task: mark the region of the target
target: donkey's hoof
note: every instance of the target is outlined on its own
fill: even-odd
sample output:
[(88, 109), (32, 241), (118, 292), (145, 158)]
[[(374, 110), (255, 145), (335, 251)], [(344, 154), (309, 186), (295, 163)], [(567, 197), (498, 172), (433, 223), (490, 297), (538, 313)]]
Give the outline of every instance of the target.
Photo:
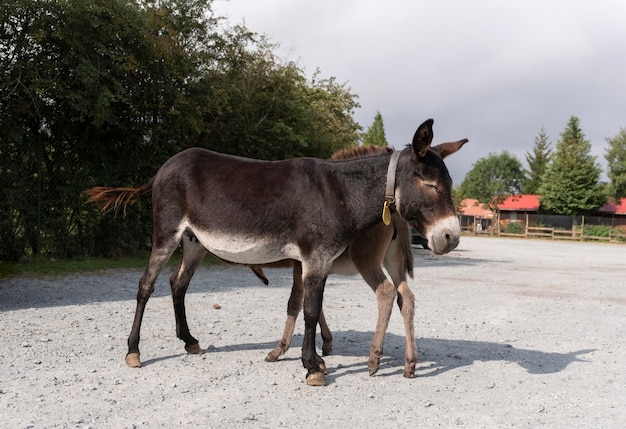
[(280, 356), (280, 353), (276, 353), (273, 351), (271, 352), (269, 352), (265, 358), (265, 362), (274, 362), (278, 361), (278, 357)]
[(324, 373), (320, 372), (315, 372), (307, 375), (306, 380), (307, 385), (312, 386), (325, 386), (326, 384)]
[(204, 350), (202, 349), (198, 343), (190, 345), (186, 346), (185, 345), (185, 349), (188, 353), (195, 354), (204, 354)]
[(410, 366), (412, 367), (405, 367), (403, 374), (404, 377), (407, 378), (414, 378), (416, 377), (415, 370), (415, 366)]
[(322, 347), (322, 355), (324, 356), (328, 356), (332, 354), (332, 349), (333, 351), (332, 344), (333, 343), (324, 343)]
[(379, 358), (370, 356), (368, 360), (368, 365), (369, 375), (371, 376), (375, 375), (378, 371), (380, 366), (380, 360)]
[(141, 367), (140, 354), (138, 353), (128, 353), (126, 356), (125, 361), (128, 367)]

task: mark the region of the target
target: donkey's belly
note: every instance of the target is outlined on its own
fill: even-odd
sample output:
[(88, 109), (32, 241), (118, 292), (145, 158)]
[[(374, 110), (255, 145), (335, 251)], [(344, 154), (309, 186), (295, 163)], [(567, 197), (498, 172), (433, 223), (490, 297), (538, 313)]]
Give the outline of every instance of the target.
[(281, 242), (263, 237), (253, 237), (194, 231), (194, 233), (199, 242), (211, 253), (222, 259), (235, 263), (246, 264), (262, 264), (274, 262), (286, 259), (300, 259), (300, 253), (295, 245)]

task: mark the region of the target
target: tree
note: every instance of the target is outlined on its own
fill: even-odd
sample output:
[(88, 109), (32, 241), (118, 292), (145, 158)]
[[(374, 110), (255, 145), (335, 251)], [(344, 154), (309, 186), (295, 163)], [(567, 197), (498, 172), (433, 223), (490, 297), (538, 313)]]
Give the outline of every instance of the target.
[(596, 158), (590, 154), (591, 148), (590, 142), (586, 140), (579, 124), (579, 119), (575, 116), (571, 116), (557, 143), (553, 158), (546, 171), (543, 182), (539, 190), (542, 207), (551, 212), (562, 215), (577, 215), (597, 209), (605, 203), (606, 198), (603, 188), (599, 183), (601, 168), (596, 162)]
[(526, 158), (529, 168), (526, 172), (527, 174), (523, 189), (523, 193), (528, 194), (537, 194), (541, 185), (543, 178), (551, 157), (552, 152), (550, 148), (551, 144), (548, 140), (548, 137), (543, 127), (536, 138), (532, 153), (526, 152)]
[[(355, 97), (345, 85), (338, 84), (334, 78), (322, 79), (318, 70), (309, 81), (300, 67), (292, 61), (284, 61), (272, 52), (275, 47), (263, 37), (259, 37), (238, 25), (224, 35), (225, 42), (217, 73), (209, 75), (207, 85), (213, 85), (222, 97), (218, 115), (204, 121), (213, 125), (197, 144), (222, 152), (262, 159), (282, 159), (303, 156), (329, 157), (338, 149), (357, 144), (360, 126), (353, 119), (354, 108), (359, 107)], [(249, 46), (253, 40), (255, 45)]]
[(505, 151), (500, 154), (489, 153), (489, 156), (480, 159), (475, 163), (465, 177), (459, 188), (459, 194), (462, 199), (469, 198), (475, 198), (484, 204), (488, 204), (493, 200), (500, 201), (505, 200), (507, 196), (521, 192), (524, 177), (521, 163), (518, 158)]
[(149, 180), (166, 159), (187, 147), (198, 146), (246, 156), (270, 159), (304, 156), (329, 157), (335, 150), (358, 143), (360, 127), (353, 118), (357, 97), (333, 78), (308, 80), (297, 64), (276, 58), (273, 45), (243, 27), (227, 28), (211, 12), (212, 0), (6, 0), (0, 3), (0, 184), (0, 261), (39, 253), (63, 257), (94, 255), (131, 254), (148, 248), (150, 239), (150, 202), (136, 205), (124, 218), (101, 217), (95, 206), (86, 206), (83, 191), (93, 185), (136, 186)]
[(610, 180), (609, 189), (610, 196), (618, 200), (626, 196), (626, 128), (621, 128), (619, 133), (613, 137), (606, 139), (609, 145), (605, 153), (605, 157), (608, 163), (608, 170), (607, 175)]
[(368, 128), (367, 132), (363, 134), (362, 139), (362, 144), (370, 144), (384, 147), (389, 145), (386, 139), (383, 121), (381, 114), (377, 112), (374, 118), (372, 125)]

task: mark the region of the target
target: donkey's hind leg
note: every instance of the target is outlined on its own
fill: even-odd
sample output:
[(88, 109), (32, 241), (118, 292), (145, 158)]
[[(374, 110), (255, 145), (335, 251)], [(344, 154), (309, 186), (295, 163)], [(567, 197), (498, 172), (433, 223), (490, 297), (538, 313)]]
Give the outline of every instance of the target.
[(200, 346), (198, 340), (191, 335), (187, 321), (185, 305), (185, 296), (191, 279), (202, 260), (207, 253), (206, 249), (201, 245), (193, 235), (189, 234), (184, 234), (182, 239), (183, 245), (183, 256), (177, 268), (170, 277), (170, 283), (174, 310), (176, 323), (176, 333), (177, 337), (185, 342), (185, 350), (190, 353), (197, 354), (205, 353)]
[(173, 236), (163, 243), (157, 243), (158, 240), (153, 240), (154, 242), (148, 266), (145, 271), (140, 280), (136, 299), (137, 301), (135, 314), (132, 327), (128, 339), (128, 352), (125, 359), (126, 363), (129, 367), (141, 367), (139, 347), (141, 324), (146, 305), (153, 291), (156, 279), (165, 266), (178, 245), (178, 238)]

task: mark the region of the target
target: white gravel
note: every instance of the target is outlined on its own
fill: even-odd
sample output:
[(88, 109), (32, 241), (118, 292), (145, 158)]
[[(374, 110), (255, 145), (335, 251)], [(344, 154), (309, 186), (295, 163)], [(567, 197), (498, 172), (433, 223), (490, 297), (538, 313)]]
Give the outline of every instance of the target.
[(404, 331), (399, 311), (394, 310), (378, 375), (368, 377), (367, 358), (375, 324), (376, 306), (374, 294), (359, 277), (330, 277), (325, 294), (326, 317), (334, 335), (334, 354), (326, 358), (328, 387), (307, 387), (299, 355), (304, 322), (300, 318), (292, 348), (278, 363), (264, 363), (265, 354), (273, 348), (282, 331), (291, 280), (289, 270), (266, 270), (271, 285), (264, 287), (248, 269), (225, 266), (200, 269), (192, 281), (186, 304), (191, 330), (208, 352), (200, 356), (187, 354), (176, 336), (166, 272), (162, 274), (145, 313), (141, 345), (143, 368), (128, 368), (124, 363), (126, 340), (132, 321), (139, 270), (112, 270), (90, 274), (43, 278), (16, 278), (0, 280), (0, 421), (5, 428), (150, 428), (154, 427), (263, 428), (290, 427), (467, 428), (624, 428), (626, 419), (626, 245), (463, 237), (458, 249), (445, 256), (435, 256), (422, 249), (415, 249), (416, 279), (410, 282), (417, 299), (415, 325), (420, 358), (415, 379), (403, 379)]

